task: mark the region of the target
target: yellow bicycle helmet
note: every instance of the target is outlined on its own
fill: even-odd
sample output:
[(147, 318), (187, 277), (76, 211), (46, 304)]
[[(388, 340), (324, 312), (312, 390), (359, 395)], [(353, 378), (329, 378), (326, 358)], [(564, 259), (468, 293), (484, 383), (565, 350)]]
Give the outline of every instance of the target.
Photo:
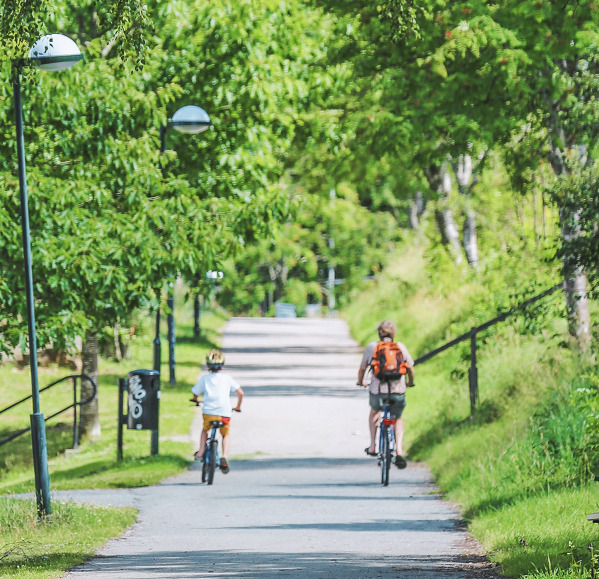
[(208, 368), (210, 372), (215, 372), (221, 369), (225, 363), (225, 359), (224, 355), (221, 351), (217, 349), (213, 349), (207, 354), (206, 359), (206, 363)]

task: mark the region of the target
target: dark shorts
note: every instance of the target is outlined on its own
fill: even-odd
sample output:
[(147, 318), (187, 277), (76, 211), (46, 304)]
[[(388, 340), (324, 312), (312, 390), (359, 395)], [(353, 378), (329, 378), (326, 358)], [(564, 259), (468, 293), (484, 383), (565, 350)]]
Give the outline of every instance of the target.
[(375, 411), (380, 411), (382, 408), (382, 400), (383, 396), (390, 396), (390, 409), (392, 414), (397, 418), (401, 417), (404, 409), (406, 405), (405, 394), (399, 394), (381, 395), (370, 393), (370, 406)]

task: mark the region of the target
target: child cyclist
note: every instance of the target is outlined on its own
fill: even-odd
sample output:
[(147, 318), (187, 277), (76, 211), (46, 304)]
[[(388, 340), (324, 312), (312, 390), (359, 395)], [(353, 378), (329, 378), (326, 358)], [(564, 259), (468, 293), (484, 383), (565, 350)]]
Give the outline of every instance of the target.
[[(203, 405), (203, 428), (200, 440), (200, 447), (194, 456), (197, 461), (202, 459), (209, 431), (211, 430), (210, 421), (222, 421), (225, 425), (220, 429), (223, 440), (223, 456), (220, 461), (220, 469), (225, 474), (229, 472), (229, 467), (227, 458), (230, 446), (230, 420), (232, 411), (241, 412), (240, 408), (244, 393), (242, 389), (230, 375), (221, 372), (225, 361), (223, 353), (219, 350), (211, 350), (206, 357), (206, 361), (209, 373), (200, 376), (198, 380), (191, 390), (194, 402), (200, 402), (199, 396), (203, 395), (202, 401)], [(237, 393), (237, 405), (233, 409), (230, 398), (233, 393)]]

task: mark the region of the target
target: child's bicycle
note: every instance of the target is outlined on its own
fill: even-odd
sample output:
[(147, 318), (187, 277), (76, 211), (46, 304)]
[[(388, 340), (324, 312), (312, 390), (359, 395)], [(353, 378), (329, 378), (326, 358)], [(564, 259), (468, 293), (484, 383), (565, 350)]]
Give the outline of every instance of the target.
[(211, 421), (210, 424), (212, 428), (211, 429), (207, 439), (206, 444), (202, 458), (202, 482), (207, 482), (208, 486), (213, 484), (216, 467), (220, 465), (220, 457), (218, 451), (218, 441), (216, 436), (217, 432), (224, 424), (222, 421)]
[[(202, 466), (202, 472), (201, 481), (205, 482), (209, 485), (213, 485), (214, 475), (217, 467), (219, 467), (221, 459), (218, 450), (218, 446), (217, 433), (220, 428), (224, 426), (224, 422), (220, 421), (210, 421), (211, 429), (208, 434), (205, 447), (204, 452), (201, 458)], [(199, 405), (201, 404), (192, 399), (191, 401)], [(234, 410), (238, 412), (242, 410)]]

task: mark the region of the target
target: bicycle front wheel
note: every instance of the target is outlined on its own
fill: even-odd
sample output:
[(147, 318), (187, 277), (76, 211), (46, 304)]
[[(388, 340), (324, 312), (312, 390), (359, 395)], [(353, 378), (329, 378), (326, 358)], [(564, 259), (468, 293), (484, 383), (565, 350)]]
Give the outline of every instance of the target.
[(389, 473), (391, 461), (391, 452), (389, 436), (389, 431), (388, 427), (384, 427), (381, 431), (381, 482), (384, 486), (388, 486), (389, 480)]
[(212, 485), (214, 477), (216, 466), (216, 460), (218, 449), (218, 444), (217, 440), (213, 440), (210, 444), (209, 457), (208, 465), (207, 482), (208, 485)]

